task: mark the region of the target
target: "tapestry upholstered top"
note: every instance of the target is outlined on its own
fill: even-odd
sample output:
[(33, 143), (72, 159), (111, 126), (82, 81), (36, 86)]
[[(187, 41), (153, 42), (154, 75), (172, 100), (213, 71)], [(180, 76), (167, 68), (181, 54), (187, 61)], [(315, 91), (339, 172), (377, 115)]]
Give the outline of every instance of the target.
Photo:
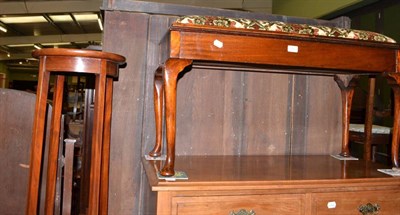
[(297, 34), (315, 36), (333, 37), (360, 40), (377, 42), (396, 43), (396, 41), (386, 36), (375, 32), (360, 30), (350, 29), (335, 27), (321, 26), (305, 24), (299, 24), (287, 23), (279, 21), (273, 21), (239, 18), (232, 18), (217, 16), (202, 16), (193, 15), (189, 16), (184, 16), (179, 18), (176, 22), (182, 24), (198, 25), (220, 27), (244, 29), (285, 33), (292, 34)]

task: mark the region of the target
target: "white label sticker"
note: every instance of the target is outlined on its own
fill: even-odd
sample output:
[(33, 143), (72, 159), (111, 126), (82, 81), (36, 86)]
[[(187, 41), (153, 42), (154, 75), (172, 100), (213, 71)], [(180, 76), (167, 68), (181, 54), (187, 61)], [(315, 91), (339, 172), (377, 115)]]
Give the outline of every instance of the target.
[(220, 41), (216, 39), (216, 41), (215, 39), (213, 43), (214, 45), (215, 46), (219, 48), (222, 48), (223, 46), (223, 42)]
[(298, 53), (298, 46), (292, 45), (288, 45), (287, 50), (289, 52), (294, 53)]
[(333, 209), (336, 208), (336, 202), (334, 201), (330, 202), (329, 203), (328, 201), (327, 206), (329, 209)]

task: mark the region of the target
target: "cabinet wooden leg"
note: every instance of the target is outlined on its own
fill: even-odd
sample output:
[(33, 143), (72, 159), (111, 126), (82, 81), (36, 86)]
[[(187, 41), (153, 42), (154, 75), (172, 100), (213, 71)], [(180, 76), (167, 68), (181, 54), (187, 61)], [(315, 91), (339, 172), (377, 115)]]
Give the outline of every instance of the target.
[(154, 108), (155, 118), (156, 138), (154, 147), (152, 151), (148, 154), (153, 157), (157, 157), (161, 155), (162, 143), (162, 120), (164, 108), (164, 87), (162, 73), (163, 68), (159, 67), (156, 71), (155, 73), (154, 82)]
[(366, 107), (365, 109), (366, 111), (364, 123), (364, 148), (364, 160), (371, 161), (372, 157), (374, 156), (372, 143), (372, 135), (373, 115), (374, 106), (375, 86), (376, 78), (374, 77), (369, 77), (368, 80), (368, 93), (366, 103)]
[(53, 106), (51, 123), (50, 136), (49, 150), (48, 163), (47, 177), (46, 194), (45, 213), (50, 215), (54, 213), (55, 197), (56, 187), (56, 181), (58, 161), (59, 146), (60, 136), (62, 107), (63, 97), (64, 83), (65, 77), (62, 75), (57, 75), (57, 76), (54, 88), (55, 89), (53, 99)]
[(340, 155), (347, 157), (350, 156), (349, 143), (349, 131), (350, 117), (352, 101), (354, 92), (355, 82), (357, 76), (353, 75), (336, 75), (335, 74), (334, 79), (338, 85), (341, 91), (342, 105), (342, 147)]
[(43, 145), (45, 125), (46, 111), (46, 106), (50, 76), (50, 75), (44, 68), (44, 61), (41, 61), (40, 63), (37, 92), (35, 114), (34, 119), (31, 150), (30, 157), (30, 170), (27, 200), (26, 214), (34, 215), (38, 214), (38, 205), (40, 180), (41, 169), (42, 163)]
[(175, 172), (174, 171), (175, 149), (176, 123), (176, 100), (177, 82), (178, 74), (184, 70), (188, 66), (192, 63), (192, 60), (176, 59), (170, 59), (166, 61), (163, 73), (163, 79), (165, 86), (164, 96), (165, 100), (166, 134), (167, 145), (167, 149), (166, 160), (163, 168), (161, 171), (161, 175), (166, 176), (173, 176)]
[(385, 76), (394, 93), (394, 116), (392, 134), (392, 140), (391, 157), (392, 163), (394, 167), (400, 168), (399, 159), (399, 137), (400, 115), (400, 74), (398, 73), (386, 73)]
[(108, 214), (108, 200), (109, 192), (108, 194), (109, 176), (109, 172), (110, 150), (111, 130), (112, 108), (113, 82), (113, 78), (107, 77), (106, 83), (105, 106), (104, 124), (103, 139), (103, 143), (101, 167), (101, 171), (100, 194), (100, 200), (99, 204), (100, 204), (99, 214)]
[[(101, 170), (101, 161), (103, 150), (103, 139), (105, 108), (105, 97), (106, 77), (105, 73), (96, 76), (95, 93), (95, 103), (93, 124), (92, 139), (91, 163), (90, 172), (89, 202), (88, 215), (96, 215), (100, 214), (99, 212), (100, 200), (100, 192)], [(107, 67), (102, 63), (102, 71)]]

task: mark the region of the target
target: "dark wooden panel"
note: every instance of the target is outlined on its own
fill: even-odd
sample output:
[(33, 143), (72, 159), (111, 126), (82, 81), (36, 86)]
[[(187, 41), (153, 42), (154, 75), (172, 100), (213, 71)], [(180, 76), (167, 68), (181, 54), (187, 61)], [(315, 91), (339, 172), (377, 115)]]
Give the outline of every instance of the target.
[[(137, 214), (150, 215), (156, 214), (156, 206), (155, 202), (157, 202), (157, 200), (156, 193), (151, 191), (151, 186), (150, 188), (149, 183), (146, 174), (142, 174), (141, 177), (141, 181), (140, 183), (142, 188), (141, 195), (136, 195), (141, 198), (140, 199), (141, 203), (141, 207), (137, 209), (141, 212), (137, 213)], [(134, 213), (129, 213), (132, 214), (136, 214)]]
[[(25, 212), (25, 208), (20, 206), (26, 204), (27, 187), (29, 175), (29, 159), (33, 120), (34, 106), (36, 97), (34, 94), (21, 91), (8, 90), (4, 89), (0, 89), (0, 117), (1, 121), (0, 126), (0, 155), (1, 160), (0, 164), (0, 168), (2, 172), (0, 179), (1, 183), (0, 188), (0, 207), (3, 213), (12, 214), (22, 214)], [(21, 111), (24, 106), (27, 111)]]
[(245, 103), (245, 74), (243, 73), (225, 71), (224, 74), (225, 77), (224, 82), (224, 94), (222, 99), (224, 100), (223, 120), (223, 130), (222, 137), (223, 147), (220, 152), (220, 154), (228, 155), (241, 153), (244, 139), (243, 131), (244, 125), (244, 111), (243, 111)]
[(141, 163), (140, 165), (143, 115), (143, 104), (146, 62), (148, 14), (135, 14), (116, 12), (111, 13), (105, 12), (106, 22), (104, 32), (104, 50), (117, 53), (126, 57), (127, 61), (126, 68), (120, 70), (118, 81), (114, 85), (112, 126), (110, 165), (109, 204), (109, 214), (131, 214), (139, 209), (139, 200), (141, 173)]
[[(241, 106), (242, 102), (240, 98), (241, 94), (240, 73), (232, 73), (224, 71), (206, 70), (195, 69), (187, 74), (179, 81), (178, 89), (177, 122), (177, 154), (200, 154), (204, 155), (227, 154), (237, 154), (238, 142), (234, 135), (240, 135), (241, 130), (234, 126), (240, 124), (240, 118), (235, 118), (242, 113)], [(234, 109), (238, 111), (232, 115)]]
[(340, 153), (341, 141), (341, 130), (342, 132), (341, 117), (342, 113), (341, 108), (341, 99), (340, 90), (333, 78), (334, 77), (314, 76), (309, 76), (308, 79), (307, 103), (305, 107), (307, 111), (305, 116), (307, 121), (305, 137), (306, 147), (305, 154), (336, 154)]
[[(0, 167), (2, 174), (0, 174), (0, 210), (2, 214), (15, 215), (24, 214), (26, 204), (27, 188), (29, 177), (30, 147), (32, 139), (32, 133), (33, 119), (35, 108), (36, 94), (16, 90), (0, 88)], [(47, 144), (45, 146), (43, 171), (41, 175), (43, 179), (42, 184), (45, 184), (45, 179), (47, 164), (47, 151), (48, 147)], [(41, 193), (40, 214), (44, 214), (44, 200), (45, 186), (41, 186)], [(47, 127), (46, 144), (48, 142), (49, 126)], [(47, 114), (51, 114), (51, 107), (49, 107)], [(47, 121), (48, 126), (50, 122), (50, 116)]]
[(144, 84), (144, 105), (143, 128), (143, 141), (142, 154), (146, 154), (151, 150), (154, 145), (155, 141), (155, 122), (154, 115), (153, 88), (154, 76), (155, 70), (159, 67), (161, 62), (159, 57), (160, 53), (160, 44), (163, 39), (169, 30), (170, 23), (177, 18), (173, 16), (153, 15), (149, 17), (149, 23), (147, 28), (148, 34), (146, 63), (146, 67), (144, 71), (146, 75)]
[(293, 75), (280, 74), (250, 73), (246, 73), (245, 78), (245, 102), (243, 110), (244, 114), (243, 137), (242, 154), (261, 154), (265, 155), (280, 154), (280, 155), (290, 153), (288, 146), (290, 143), (290, 115), (291, 103), (290, 80)]
[[(155, 142), (155, 123), (154, 114), (153, 91), (154, 72), (160, 64), (159, 54), (160, 48), (159, 44), (168, 31), (171, 22), (176, 19), (174, 16), (170, 17), (159, 15), (153, 15), (149, 17), (148, 28), (143, 30), (148, 30), (146, 59), (146, 63), (144, 73), (145, 71), (145, 80), (142, 86), (144, 87), (143, 110), (143, 129), (141, 142), (135, 142), (134, 144), (141, 146), (141, 154), (138, 153), (134, 156), (140, 156), (149, 153)], [(140, 208), (135, 208), (134, 212), (141, 211), (137, 214), (155, 214), (155, 207), (156, 197), (155, 193), (150, 190), (151, 189), (148, 185), (146, 176), (142, 174), (140, 180), (133, 183), (140, 184), (140, 191), (135, 196), (140, 203)]]
[(288, 151), (293, 154), (305, 154), (306, 152), (307, 143), (305, 139), (305, 135), (307, 132), (307, 115), (308, 111), (306, 106), (307, 104), (307, 99), (309, 96), (308, 90), (309, 86), (309, 77), (302, 75), (293, 75), (292, 78), (292, 86), (291, 84), (292, 94), (290, 95), (291, 101), (290, 117), (290, 127), (288, 131), (290, 134), (290, 141), (289, 145), (290, 149)]
[(305, 154), (337, 154), (340, 152), (341, 140), (341, 126), (341, 101), (339, 88), (333, 78), (328, 76), (304, 76), (294, 75), (293, 96), (293, 101), (292, 130), (290, 131), (292, 134), (291, 148), (290, 150), (292, 154), (300, 155)]
[[(111, 10), (143, 13), (156, 14), (179, 15), (205, 15), (222, 16), (242, 18), (250, 18), (267, 20), (276, 21), (281, 21), (293, 23), (298, 23), (317, 24), (331, 26), (335, 26), (340, 25), (344, 22), (349, 22), (349, 18), (340, 19), (333, 21), (322, 20), (298, 17), (293, 17), (263, 13), (249, 12), (245, 11), (231, 10), (186, 5), (178, 4), (162, 3), (141, 1), (123, 0), (103, 0), (103, 4), (102, 9), (107, 10)], [(350, 27), (345, 25), (342, 27)]]

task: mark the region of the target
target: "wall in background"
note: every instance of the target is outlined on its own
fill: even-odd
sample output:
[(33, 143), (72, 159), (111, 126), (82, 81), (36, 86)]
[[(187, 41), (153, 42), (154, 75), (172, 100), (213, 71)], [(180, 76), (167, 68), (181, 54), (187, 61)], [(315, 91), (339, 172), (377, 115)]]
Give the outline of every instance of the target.
[(9, 80), (20, 80), (33, 81), (37, 81), (37, 76), (38, 74), (36, 70), (36, 72), (26, 71), (20, 71), (16, 72), (10, 72), (9, 75)]
[(400, 2), (398, 1), (397, 0), (397, 4), (389, 6), (383, 9), (383, 17), (382, 24), (384, 28), (384, 32), (383, 33), (391, 37), (397, 41), (398, 42), (400, 42)]
[[(153, 0), (145, 0), (152, 2), (167, 3), (198, 6), (202, 7), (221, 8), (228, 9), (243, 10), (255, 12), (279, 14), (280, 15), (303, 17), (314, 18), (318, 18), (337, 10), (340, 10), (361, 2), (366, 2), (377, 1), (375, 0), (228, 0), (230, 1), (222, 0)], [(141, 1), (143, 0), (136, 0)]]
[(333, 11), (342, 9), (353, 5), (357, 3), (363, 2), (363, 0), (273, 0), (273, 8), (272, 12), (275, 14), (280, 14), (290, 16), (304, 17), (313, 18), (318, 18), (330, 13)]
[(26, 71), (22, 70), (20, 71), (9, 71), (8, 80), (6, 81), (10, 84), (9, 85), (8, 87), (13, 89), (24, 90), (32, 92), (36, 92), (37, 78), (37, 71), (32, 71), (30, 70)]
[(244, 10), (248, 11), (268, 13), (272, 13), (272, 5), (273, 0), (228, 0), (230, 1), (224, 0), (189, 0), (191, 1), (185, 0), (148, 0), (146, 1), (150, 2), (169, 3), (186, 5), (190, 5), (203, 7), (222, 8), (227, 9)]
[[(153, 0), (145, 0), (152, 2), (167, 3), (198, 6), (203, 7), (219, 8), (241, 10), (265, 13), (270, 13), (282, 15), (313, 18), (318, 18), (335, 11), (350, 7), (356, 4), (369, 4), (378, 0), (228, 0), (230, 1), (222, 0)], [(143, 0), (136, 0), (141, 1)]]
[[(9, 75), (7, 74), (9, 73), (7, 68), (5, 64), (4, 63), (0, 61), (0, 73), (5, 75), (1, 75), (0, 78), (0, 88), (7, 88), (8, 86), (8, 81), (9, 83), (8, 79)], [(1, 83), (5, 82), (5, 84), (4, 85)]]

